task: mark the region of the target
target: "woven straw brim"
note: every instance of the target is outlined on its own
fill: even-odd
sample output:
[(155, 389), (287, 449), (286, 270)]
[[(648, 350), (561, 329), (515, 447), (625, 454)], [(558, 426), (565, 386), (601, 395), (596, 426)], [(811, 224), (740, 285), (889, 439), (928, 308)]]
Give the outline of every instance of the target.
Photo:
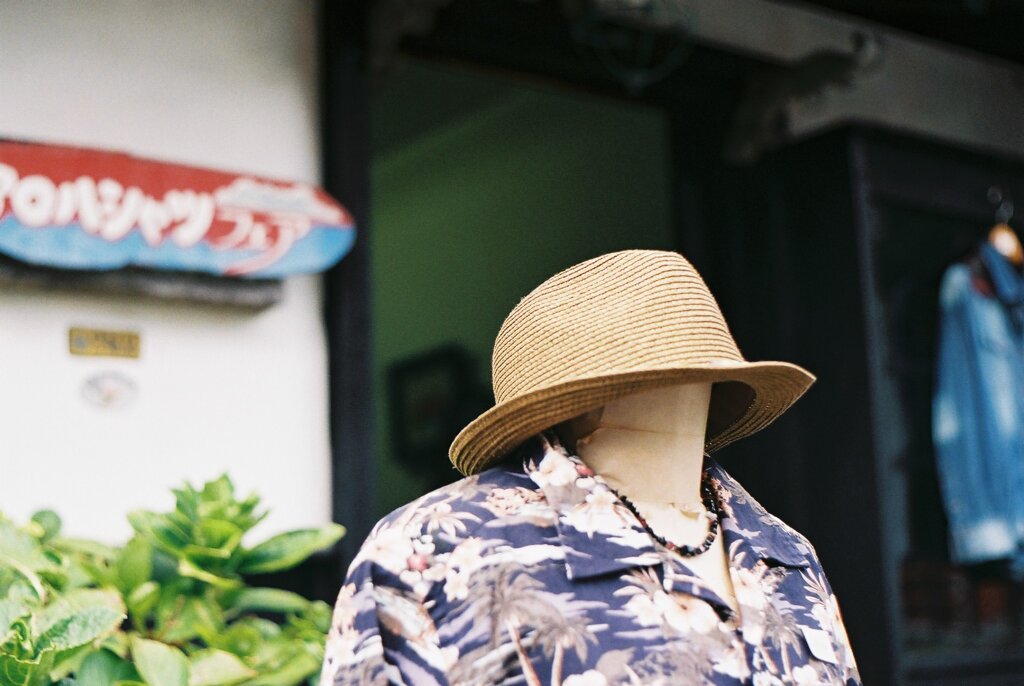
[[(718, 417), (722, 428), (707, 433), (705, 449), (710, 453), (768, 426), (802, 396), (815, 380), (815, 376), (798, 365), (784, 362), (763, 361), (759, 362), (741, 362), (725, 367), (718, 365), (694, 365), (676, 369), (657, 369), (573, 379), (525, 393), (493, 407), (475, 419), (458, 434), (451, 446), (449, 456), (455, 467), (466, 476), (478, 473), (506, 455), (530, 437), (557, 424), (602, 406), (618, 398), (656, 388), (684, 383), (711, 382), (737, 382), (745, 387), (745, 393), (733, 395), (731, 399), (713, 395), (708, 420)], [(737, 398), (742, 398), (742, 404), (737, 406)]]

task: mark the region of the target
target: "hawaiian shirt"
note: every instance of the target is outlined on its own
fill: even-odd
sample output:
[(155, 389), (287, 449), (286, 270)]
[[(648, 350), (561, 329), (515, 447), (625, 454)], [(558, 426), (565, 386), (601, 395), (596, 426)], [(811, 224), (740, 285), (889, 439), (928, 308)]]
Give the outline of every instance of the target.
[(716, 684), (765, 686), (861, 683), (836, 601), (812, 547), (802, 536), (768, 513), (709, 457), (707, 466), (722, 507), (722, 529), (739, 615), (686, 566), (686, 559), (658, 545), (603, 480), (548, 432), (531, 439), (507, 462), (432, 492), (379, 521), (357, 554), (338, 597), (327, 642), (321, 686), (359, 684), (548, 684), (566, 686)]

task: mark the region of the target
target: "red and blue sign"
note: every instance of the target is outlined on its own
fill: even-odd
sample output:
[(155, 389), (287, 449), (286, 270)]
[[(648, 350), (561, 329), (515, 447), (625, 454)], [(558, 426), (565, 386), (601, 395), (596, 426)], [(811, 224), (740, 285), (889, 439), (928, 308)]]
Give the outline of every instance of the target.
[(242, 277), (275, 278), (323, 271), (335, 264), (351, 249), (355, 234), (352, 217), (346, 209), (317, 186), (153, 161), (118, 153), (63, 146), (0, 141), (0, 253), (27, 263), (75, 270), (110, 270), (131, 266)]

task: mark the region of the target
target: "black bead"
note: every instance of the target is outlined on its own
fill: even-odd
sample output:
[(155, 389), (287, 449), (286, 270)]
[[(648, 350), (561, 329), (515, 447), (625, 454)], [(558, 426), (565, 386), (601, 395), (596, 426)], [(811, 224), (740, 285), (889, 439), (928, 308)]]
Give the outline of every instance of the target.
[(703, 496), (702, 501), (710, 517), (709, 532), (700, 546), (696, 547), (685, 545), (681, 546), (668, 541), (654, 532), (646, 521), (640, 514), (635, 506), (628, 498), (609, 486), (610, 490), (636, 518), (643, 528), (654, 540), (664, 547), (684, 557), (692, 557), (703, 553), (710, 549), (716, 539), (719, 527), (720, 509), (708, 472), (704, 472), (701, 488)]

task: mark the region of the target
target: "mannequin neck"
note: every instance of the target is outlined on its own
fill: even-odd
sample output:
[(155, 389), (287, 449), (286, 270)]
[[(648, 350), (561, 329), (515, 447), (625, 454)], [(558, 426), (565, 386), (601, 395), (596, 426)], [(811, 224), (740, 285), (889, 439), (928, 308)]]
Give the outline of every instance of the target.
[(699, 501), (704, 455), (704, 441), (712, 383), (695, 383), (660, 388), (615, 400), (602, 408), (571, 421), (568, 433), (578, 455), (611, 486), (635, 502), (692, 504)]

